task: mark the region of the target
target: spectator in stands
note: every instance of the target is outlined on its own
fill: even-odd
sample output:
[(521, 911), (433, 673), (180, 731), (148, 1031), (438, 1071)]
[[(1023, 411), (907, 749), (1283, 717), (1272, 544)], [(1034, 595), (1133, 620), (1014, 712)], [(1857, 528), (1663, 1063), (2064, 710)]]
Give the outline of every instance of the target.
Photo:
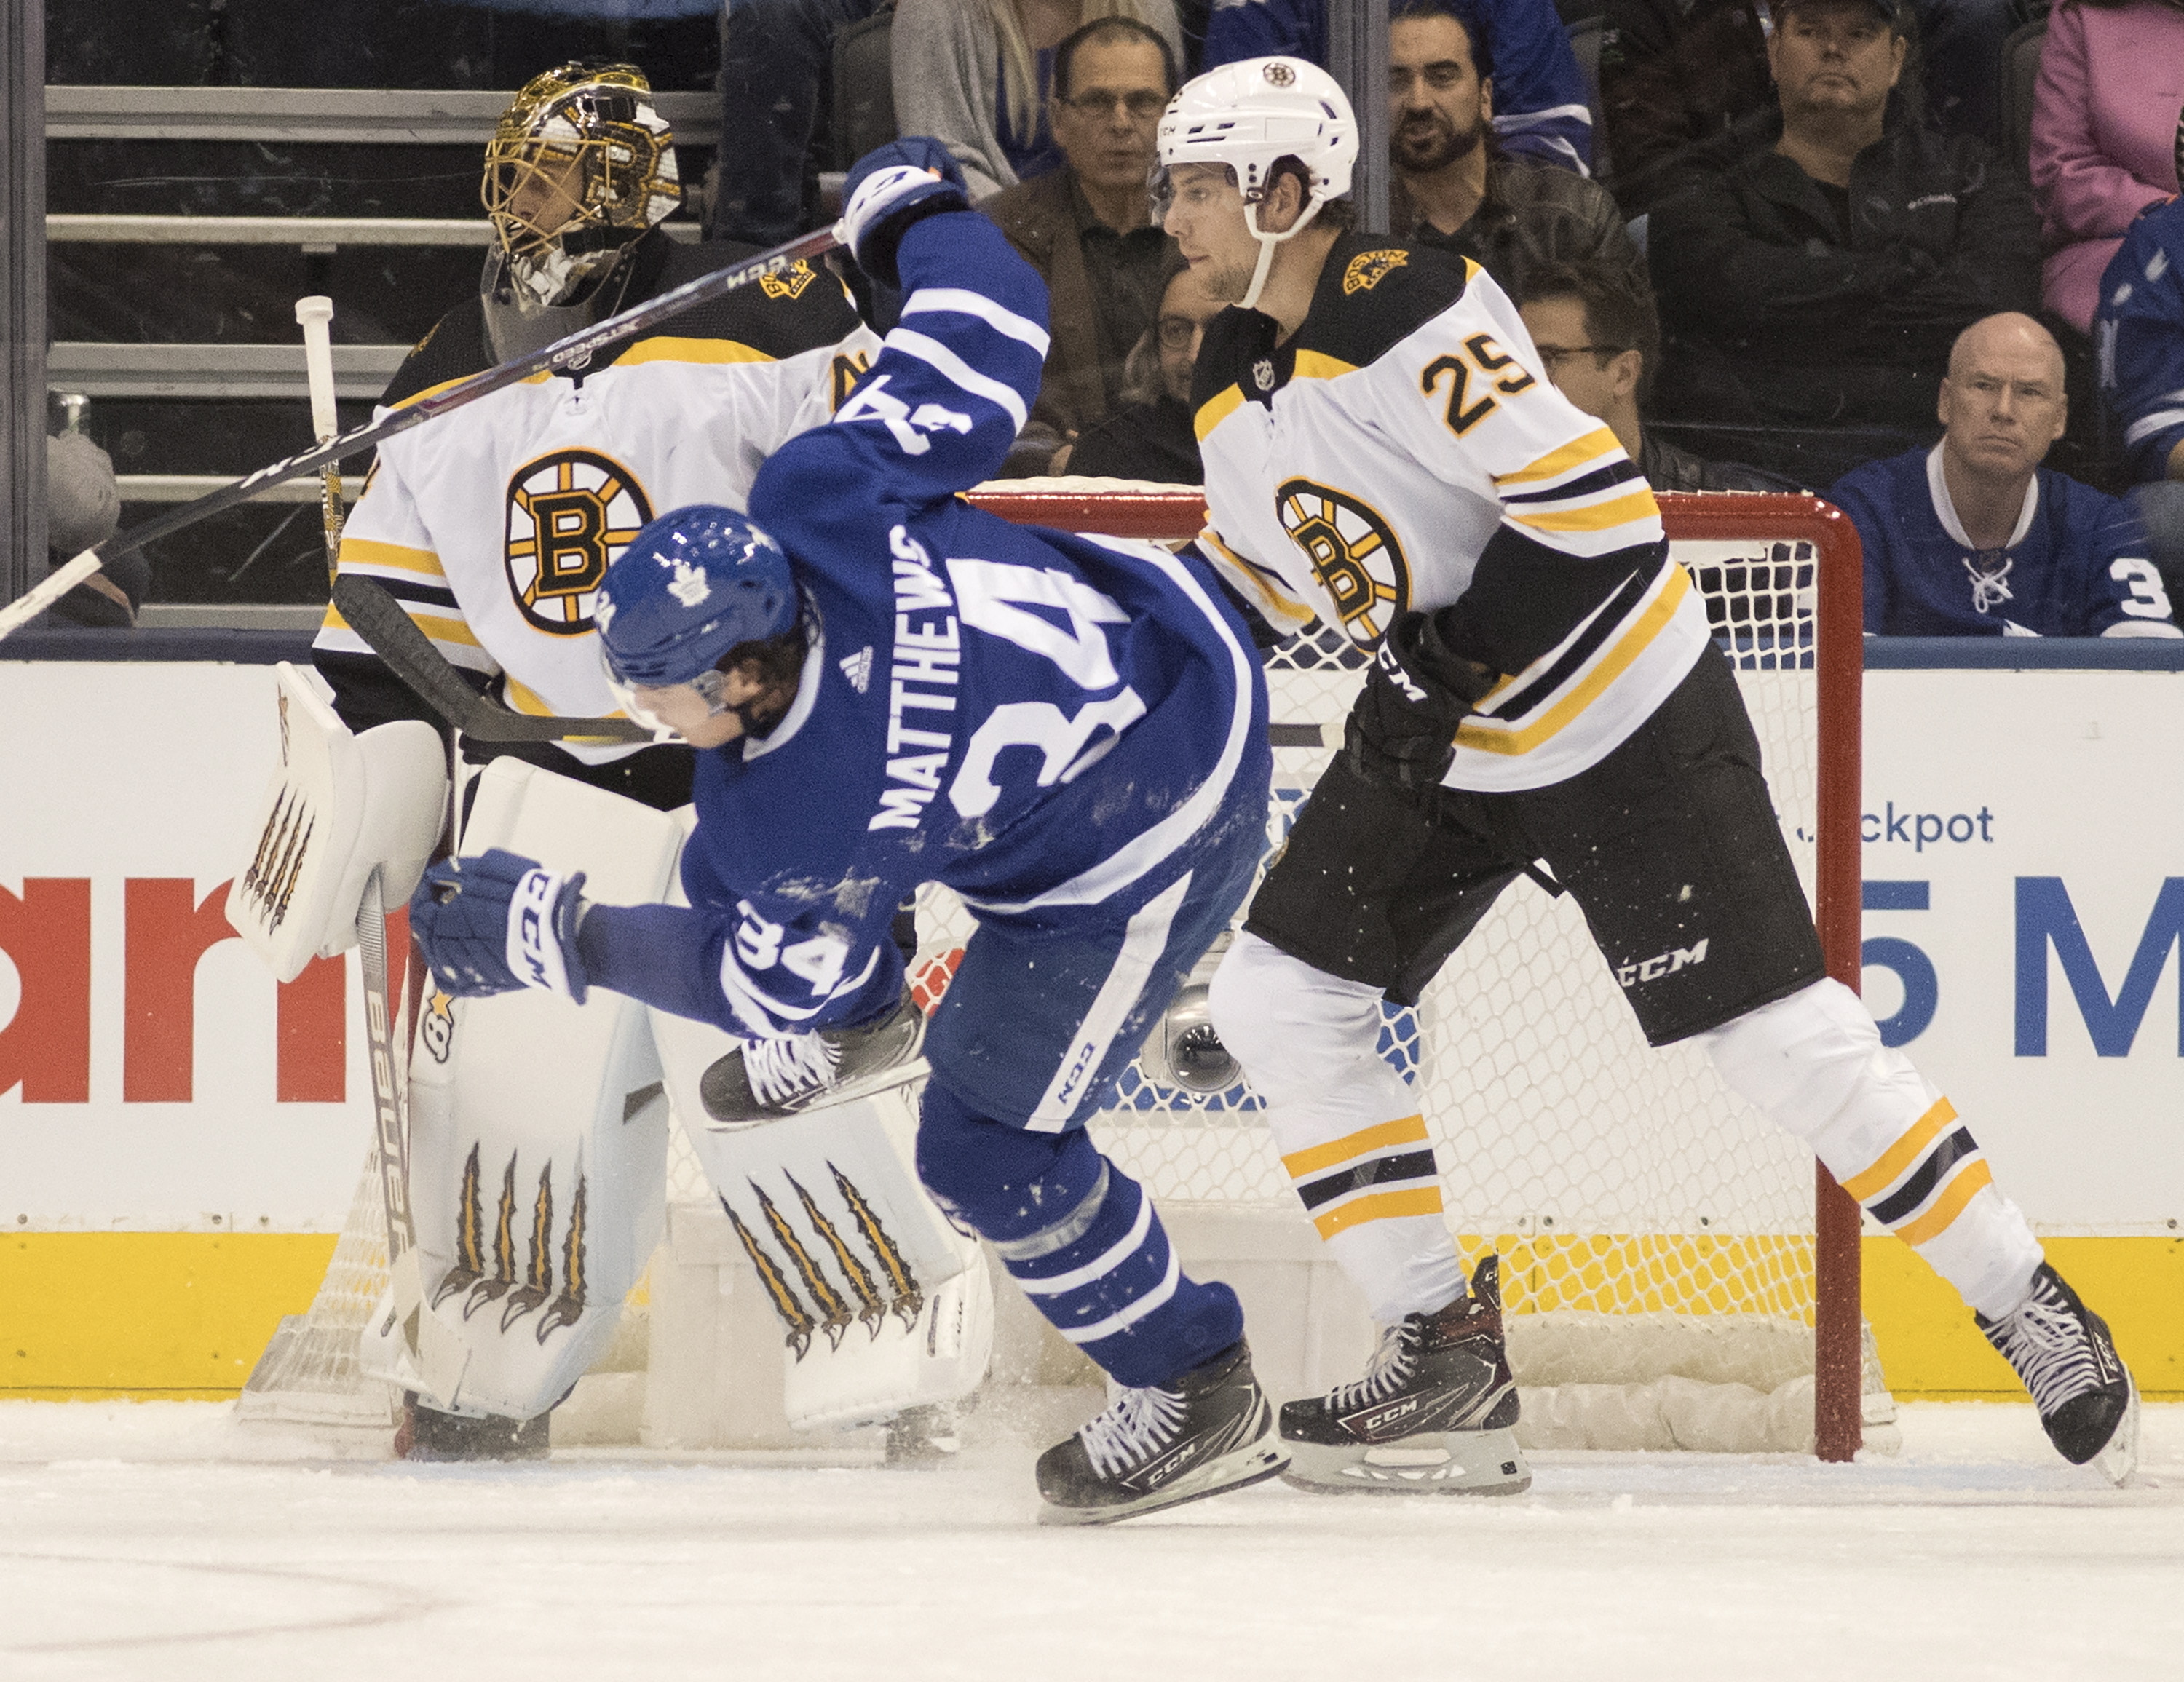
[(1519, 311), (1550, 380), (1577, 409), (1605, 422), (1653, 488), (1658, 491), (1791, 492), (1801, 488), (1794, 482), (1738, 464), (1703, 460), (1641, 425), (1641, 405), (1659, 348), (1658, 320), (1641, 259), (1633, 252), (1626, 262), (1595, 261), (1543, 264), (1529, 271), (1519, 296)]
[[(1618, 198), (1633, 215), (1648, 210), (1687, 167), (1705, 167), (1708, 143), (1754, 132), (1769, 119), (1774, 101), (1768, 45), (1769, 9), (1764, 0), (1606, 0), (1597, 77), (1607, 153)], [(2020, 19), (2017, 0), (1914, 0), (1911, 8), (1922, 39), (1923, 77), (1914, 70), (1906, 92), (1918, 93), (1919, 108), (1946, 133), (1970, 135), (1997, 152), (2007, 143), (2008, 131), (1998, 95), (2004, 45)]]
[(1663, 371), (1662, 411), (1679, 418), (1807, 429), (1865, 426), (1927, 432), (1952, 343), (1967, 325), (1996, 311), (2037, 306), (2037, 231), (2023, 181), (1972, 137), (1946, 138), (1911, 121), (1892, 94), (1907, 58), (1906, 13), (1890, 0), (1791, 0), (1777, 5), (1769, 52), (1780, 112), (1718, 173), (1689, 178), (1652, 211), (1649, 254), (1671, 346)]
[(1495, 86), (1481, 30), (1466, 0), (1402, 0), (1390, 28), (1390, 148), (1396, 180), (1390, 200), (1390, 225), (1413, 240), (1451, 250), (1479, 262), (1506, 290), (1518, 290), (1519, 272), (1534, 261), (1597, 257), (1634, 262), (1637, 256), (1614, 198), (1596, 181), (1525, 159), (1502, 156), (1491, 126)]
[(1973, 324), (1957, 339), (1939, 395), (1942, 442), (1854, 470), (1828, 493), (1857, 524), (1864, 553), (1864, 620), (1869, 634), (2181, 637), (2144, 530), (2131, 505), (2040, 465), (2066, 423), (2064, 357), (2053, 337), (2028, 315), (2006, 312)]
[(1182, 42), (1173, 0), (900, 0), (891, 39), (894, 103), (900, 133), (935, 136), (947, 145), (962, 169), (974, 202), (1061, 167), (1064, 156), (1049, 123), (1056, 53), (1062, 41), (1086, 23), (1109, 17), (1130, 18), (1157, 32), (1173, 67), (1182, 63)]
[(1154, 321), (1171, 242), (1150, 219), (1146, 187), (1159, 119), (1178, 84), (1175, 63), (1162, 35), (1133, 19), (1112, 16), (1085, 25), (1057, 45), (1049, 118), (1065, 159), (1062, 168), (1009, 187), (981, 204), (1048, 285), (1052, 340), (1034, 421), (1058, 444), (1105, 416), (1119, 402), (1126, 358)]
[[(1409, 14), (1451, 13), (1467, 24), (1479, 72), (1495, 81), (1493, 127), (1503, 151), (1586, 175), (1592, 162), (1593, 143), (1586, 85), (1552, 0), (1433, 0), (1423, 6), (1391, 0), (1391, 19)], [(1204, 68), (1279, 53), (1328, 64), (1326, 0), (1217, 0), (1206, 29)]]
[(1121, 395), (1123, 404), (1053, 458), (1050, 472), (1195, 485), (1204, 482), (1190, 404), (1193, 370), (1206, 326), (1226, 306), (1178, 255), (1171, 255), (1156, 321), (1129, 354)]
[(2031, 119), (2029, 174), (2048, 253), (2042, 273), (2047, 307), (2081, 332), (2089, 332), (2103, 271), (2121, 243), (2122, 235), (2140, 212), (2177, 194), (2179, 181), (2173, 144), (2184, 55), (2184, 0), (2070, 0), (2051, 14), (2042, 47)]
[(821, 144), (831, 135), (833, 42), (839, 31), (872, 14), (879, 0), (725, 0), (721, 21), (721, 135), (716, 156), (728, 164), (716, 170), (709, 237), (766, 248), (786, 242), (819, 220), (816, 174), (824, 164)]
[[(2132, 224), (2103, 276), (2096, 330), (2102, 392), (2124, 426), (2123, 440), (2132, 477), (2141, 482), (2184, 481), (2184, 200), (2172, 200), (2142, 213)], [(2184, 117), (2180, 117), (2176, 150), (2184, 158)]]
[[(47, 514), (49, 570), (55, 570), (78, 554), (111, 537), (118, 528), (120, 508), (117, 479), (109, 455), (87, 436), (70, 429), (48, 436), (47, 454)], [(49, 621), (123, 630), (132, 627), (149, 583), (149, 565), (140, 552), (117, 557), (92, 576), (64, 594), (48, 611)]]

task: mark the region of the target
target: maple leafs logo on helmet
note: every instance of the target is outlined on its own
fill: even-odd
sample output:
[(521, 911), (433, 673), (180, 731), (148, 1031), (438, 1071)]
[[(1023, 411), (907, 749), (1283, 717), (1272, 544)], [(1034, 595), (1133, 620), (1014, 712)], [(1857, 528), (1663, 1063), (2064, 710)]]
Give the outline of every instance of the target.
[(787, 634), (801, 621), (800, 602), (788, 558), (769, 536), (736, 510), (722, 506), (698, 504), (669, 511), (638, 532), (608, 570), (596, 618), (609, 677), (620, 687), (664, 688), (696, 682), (742, 643), (769, 641)]

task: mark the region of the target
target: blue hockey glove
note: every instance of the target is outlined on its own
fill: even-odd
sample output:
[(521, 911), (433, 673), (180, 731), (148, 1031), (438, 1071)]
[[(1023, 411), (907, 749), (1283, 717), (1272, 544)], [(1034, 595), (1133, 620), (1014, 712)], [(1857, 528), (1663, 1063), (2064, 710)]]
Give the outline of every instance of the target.
[(861, 270), (884, 287), (900, 287), (895, 254), (905, 231), (928, 214), (969, 208), (968, 191), (960, 168), (944, 144), (929, 137), (912, 136), (877, 148), (859, 159), (845, 178), (844, 213), (834, 228), (837, 237), (849, 248)]
[(589, 986), (577, 951), (576, 932), (582, 908), (582, 872), (563, 877), (506, 849), (494, 849), (479, 855), (447, 860), (431, 866), (410, 903), (410, 923), (437, 983), (445, 992), (461, 998), (487, 996), (527, 987), (554, 992), (582, 1005)]
[(1446, 648), (1435, 616), (1415, 611), (1399, 615), (1384, 638), (1345, 726), (1345, 752), (1353, 768), (1366, 777), (1415, 790), (1439, 784), (1453, 759), (1457, 727), (1497, 679), (1493, 671)]

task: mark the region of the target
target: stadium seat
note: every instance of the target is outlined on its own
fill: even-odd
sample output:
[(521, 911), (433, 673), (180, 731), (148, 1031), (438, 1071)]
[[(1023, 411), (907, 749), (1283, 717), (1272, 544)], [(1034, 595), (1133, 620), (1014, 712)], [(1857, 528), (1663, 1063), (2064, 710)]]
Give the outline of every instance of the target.
[(835, 36), (833, 52), (833, 169), (847, 171), (863, 153), (898, 137), (892, 93), (890, 47), (894, 8), (892, 3), (880, 8), (870, 17), (846, 25)]
[(2008, 125), (2008, 155), (2020, 169), (2029, 173), (2030, 131), (2036, 79), (2048, 21), (2044, 16), (2015, 29), (2006, 40), (2003, 51), (2003, 83), (2002, 104)]

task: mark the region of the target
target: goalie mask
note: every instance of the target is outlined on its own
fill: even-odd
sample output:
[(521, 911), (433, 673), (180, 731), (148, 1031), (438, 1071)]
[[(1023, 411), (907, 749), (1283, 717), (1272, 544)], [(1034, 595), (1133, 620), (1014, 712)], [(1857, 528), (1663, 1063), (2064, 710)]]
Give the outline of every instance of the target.
[(648, 81), (632, 65), (569, 64), (532, 79), (504, 114), (488, 148), (481, 194), (516, 303), (532, 309), (566, 304), (616, 261), (622, 248), (667, 216), (682, 200), (671, 127), (655, 109)]
[[(671, 511), (644, 526), (610, 567), (593, 614), (608, 681), (628, 716), (656, 730), (669, 729), (640, 699), (638, 691), (689, 688), (703, 700), (707, 717), (733, 710), (749, 735), (763, 736), (777, 721), (801, 670), (805, 616), (788, 560), (772, 537), (739, 513), (722, 506), (694, 505)], [(769, 692), (755, 699), (732, 703), (726, 693), (730, 670), (752, 664)]]
[[(1273, 57), (1227, 64), (1188, 81), (1170, 103), (1157, 128), (1157, 157), (1149, 182), (1153, 226), (1163, 225), (1173, 197), (1172, 170), (1182, 164), (1225, 165), (1242, 195), (1246, 226), (1261, 248), (1255, 270), (1240, 308), (1254, 309), (1263, 287), (1276, 247), (1310, 226), (1324, 203), (1348, 194), (1358, 147), (1358, 127), (1353, 111), (1340, 85), (1325, 70), (1298, 58)], [(1294, 160), (1305, 172), (1306, 203), (1295, 222), (1280, 233), (1261, 230), (1256, 216), (1284, 159)]]

